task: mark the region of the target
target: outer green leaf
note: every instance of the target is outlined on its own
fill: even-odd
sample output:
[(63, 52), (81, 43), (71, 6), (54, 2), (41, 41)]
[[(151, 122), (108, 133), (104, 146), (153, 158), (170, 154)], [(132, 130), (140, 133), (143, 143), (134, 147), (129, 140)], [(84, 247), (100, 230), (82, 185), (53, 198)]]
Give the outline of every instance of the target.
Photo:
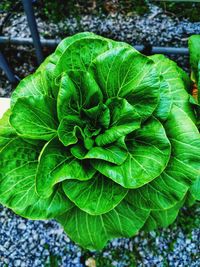
[(16, 133), (14, 129), (10, 124), (9, 119), (11, 113), (10, 109), (6, 111), (3, 116), (0, 120), (0, 151), (11, 139), (11, 138), (16, 136)]
[(40, 147), (38, 145), (37, 147), (26, 142), (19, 138), (15, 138), (8, 143), (3, 149), (0, 153), (0, 167), (1, 171), (0, 176), (0, 202), (4, 205), (14, 210), (18, 214), (31, 219), (43, 219), (52, 218), (64, 212), (72, 207), (72, 203), (66, 198), (60, 190), (56, 190), (50, 198), (44, 199), (39, 198), (35, 190), (35, 176), (37, 165), (37, 160)]
[[(78, 61), (82, 59), (82, 63), (79, 63), (80, 65), (84, 63), (82, 57), (89, 57), (86, 61), (86, 62), (90, 60), (97, 54), (97, 55), (102, 52), (103, 52), (107, 41), (107, 47), (108, 49), (118, 47), (128, 47), (133, 49), (137, 53), (139, 53), (129, 45), (127, 43), (121, 42), (117, 42), (110, 39), (99, 36), (91, 32), (82, 32), (66, 38), (63, 40), (61, 42), (56, 49), (55, 53), (54, 54), (54, 62), (57, 62), (60, 58), (60, 65), (64, 64), (64, 63), (66, 59), (66, 64), (68, 64), (68, 68), (69, 70), (69, 65), (73, 70), (77, 65), (79, 69), (80, 68), (78, 64)], [(71, 51), (73, 51), (73, 50), (73, 46), (77, 48), (74, 51), (78, 51), (75, 57), (77, 59), (76, 66), (74, 63), (67, 60)], [(85, 45), (84, 44), (84, 43), (86, 39), (90, 41), (90, 43), (94, 43), (94, 39), (98, 45), (96, 49), (91, 45), (86, 48), (87, 44), (87, 41)], [(79, 51), (80, 48), (84, 49), (84, 51)], [(97, 48), (98, 52), (95, 51)]]
[(200, 35), (191, 35), (193, 36), (189, 37), (188, 46), (189, 44), (190, 60), (190, 64), (192, 68), (193, 74), (196, 82), (198, 82), (199, 78), (198, 66), (200, 58)]
[(166, 68), (166, 64), (163, 63), (163, 58), (165, 63), (166, 63), (166, 59), (164, 56), (158, 55), (154, 55), (150, 57), (155, 63), (155, 66), (158, 70), (161, 76), (160, 89), (160, 99), (157, 107), (155, 111), (154, 110), (154, 115), (159, 118), (163, 120), (167, 119), (168, 116), (171, 110), (173, 102), (172, 99), (172, 91), (174, 90), (173, 83), (174, 82), (170, 82), (170, 76), (169, 78), (166, 74), (167, 72)]
[(159, 77), (156, 69), (152, 60), (140, 54), (135, 53), (135, 51), (129, 48), (120, 48), (111, 50), (97, 57), (94, 63), (93, 68), (95, 79), (100, 86), (105, 98), (114, 97), (119, 96), (117, 97), (127, 98), (130, 104), (132, 104), (143, 119), (147, 118), (152, 114), (156, 107), (158, 103), (159, 87)]
[[(37, 71), (40, 71), (42, 76), (48, 81), (49, 81), (52, 89), (51, 92), (54, 97), (57, 98), (59, 87), (56, 83), (56, 79), (60, 77), (61, 76), (63, 71), (68, 71), (70, 66), (73, 66), (73, 60), (70, 62), (68, 61), (64, 63), (65, 65), (64, 69), (60, 72), (56, 67), (58, 62), (61, 58), (65, 61), (65, 54), (67, 49), (75, 42), (82, 39), (87, 38), (91, 36), (91, 37), (95, 38), (96, 34), (91, 33), (83, 32), (85, 33), (80, 33), (70, 37), (66, 38), (60, 43), (56, 49), (56, 51), (45, 60), (38, 69)], [(99, 38), (103, 38), (98, 36), (97, 36)]]
[(190, 189), (190, 193), (192, 194), (193, 198), (195, 198), (195, 199), (200, 201), (200, 176), (198, 176), (196, 180), (193, 184)]
[(64, 62), (65, 53), (66, 54), (67, 52), (69, 47), (75, 42), (79, 40), (84, 39), (89, 37), (93, 38), (97, 37), (98, 38), (103, 38), (89, 32), (83, 32), (66, 38), (62, 40), (56, 49), (55, 53), (55, 61), (58, 61), (61, 57)]
[(191, 191), (189, 191), (186, 196), (184, 205), (186, 205), (186, 207), (190, 207), (195, 204), (196, 200), (190, 192)]
[(31, 97), (26, 98), (19, 98), (12, 110), (12, 114), (10, 118), (10, 123), (15, 129), (18, 134), (22, 137), (33, 139), (45, 140), (49, 140), (56, 135), (57, 124), (55, 100), (47, 96), (37, 97)]
[[(54, 76), (58, 77), (62, 72), (73, 70), (71, 71), (78, 70), (87, 71), (91, 64), (94, 59), (100, 54), (108, 50), (109, 48), (109, 42), (104, 38), (98, 37), (92, 34), (91, 36), (86, 36), (86, 38), (79, 38), (76, 35), (77, 39), (73, 41), (71, 45), (65, 47), (64, 51), (63, 52), (59, 57), (59, 59), (56, 65), (55, 72)], [(55, 55), (57, 52), (56, 50)]]
[(154, 112), (154, 117), (155, 115), (158, 119), (165, 120), (167, 119), (171, 110), (173, 102), (171, 94), (171, 90), (170, 85), (163, 77), (161, 77), (160, 90), (160, 98), (159, 103), (155, 111)]
[(102, 216), (103, 215), (96, 216), (90, 215), (87, 213), (82, 211), (76, 207), (75, 207), (70, 210), (64, 214), (56, 218), (56, 219), (64, 228), (64, 229), (69, 237), (74, 241), (83, 247), (92, 250), (98, 250), (102, 249), (105, 245), (108, 239), (106, 230)]
[(48, 90), (48, 95), (56, 99), (58, 94), (59, 88), (60, 87), (56, 84), (56, 80), (54, 76), (54, 73), (57, 61), (58, 61), (58, 56), (54, 53), (53, 53), (44, 60), (44, 61), (39, 67), (36, 71), (37, 73), (40, 72), (41, 81), (42, 80), (44, 85), (42, 86), (47, 86)]
[[(173, 154), (177, 155), (177, 159), (185, 164), (185, 168), (187, 168), (188, 172), (188, 176), (193, 176), (193, 184), (191, 188), (191, 193), (195, 198), (199, 199), (199, 190), (200, 182), (199, 184), (200, 170), (200, 142), (199, 133), (196, 127), (189, 117), (182, 111), (175, 106), (174, 105), (171, 116), (166, 125), (169, 138), (170, 138), (173, 148)], [(173, 138), (174, 134), (173, 133), (173, 129), (176, 129), (177, 137), (179, 138)], [(185, 123), (180, 123), (180, 121), (183, 122)]]
[(105, 214), (103, 216), (109, 239), (123, 236), (124, 237), (131, 237), (137, 233), (144, 224), (149, 215), (149, 211), (141, 209), (140, 209), (136, 206), (131, 205), (127, 202), (124, 200), (114, 209), (112, 211)]
[(55, 190), (51, 196), (45, 199), (44, 198), (40, 198), (36, 195), (34, 202), (29, 205), (25, 207), (21, 207), (19, 206), (13, 209), (14, 212), (19, 215), (26, 218), (34, 220), (49, 219), (54, 219), (56, 215), (57, 216), (65, 212), (73, 207), (74, 205), (66, 196), (61, 188), (59, 188)]
[(60, 75), (63, 71), (76, 70), (82, 70), (87, 71), (90, 66), (92, 62), (98, 55), (103, 53), (112, 47), (113, 41), (96, 35), (92, 33), (81, 33), (76, 35), (75, 35), (62, 41), (58, 47), (55, 52), (56, 56), (58, 55), (58, 60), (55, 71), (55, 76)]
[[(171, 113), (169, 118), (165, 124), (165, 128), (169, 139), (173, 148), (172, 151), (172, 156), (175, 155), (178, 160), (186, 164), (188, 168), (188, 172), (190, 172), (189, 170), (196, 172), (197, 175), (196, 178), (200, 172), (200, 141), (199, 134), (198, 130), (195, 125), (186, 113), (175, 105), (174, 105)], [(175, 137), (174, 131), (176, 131), (176, 139)]]
[(197, 179), (200, 167), (199, 165), (200, 159), (200, 143), (199, 134), (194, 124), (188, 116), (182, 110), (175, 106), (174, 105), (167, 121), (164, 125), (170, 141), (173, 146), (171, 157), (167, 167), (161, 175), (148, 184), (136, 190), (130, 190), (127, 198), (130, 203), (137, 204), (140, 208), (157, 210), (162, 209), (168, 209), (170, 208), (183, 199), (192, 183), (195, 184), (191, 187), (191, 191), (198, 199), (199, 189), (199, 180)]
[(152, 118), (145, 122), (143, 126), (132, 134), (128, 135), (126, 142), (128, 150), (128, 156), (126, 160), (123, 164), (119, 166), (115, 166), (109, 163), (105, 162), (96, 161), (92, 162), (93, 166), (100, 172), (122, 186), (128, 188), (137, 188), (145, 184), (146, 184), (160, 175), (166, 167), (169, 160), (171, 150), (169, 141), (167, 137), (164, 129), (162, 125), (159, 121), (154, 118)]
[[(198, 102), (198, 103), (200, 106), (200, 80), (199, 78), (197, 86), (198, 88), (197, 96)], [(199, 107), (198, 112), (198, 118), (197, 119), (199, 124), (200, 122), (200, 107)], [(198, 68), (198, 75), (200, 75), (200, 59), (199, 57)]]
[(58, 59), (58, 54), (57, 56), (55, 52), (53, 54), (49, 55), (39, 67), (36, 71), (36, 72), (40, 72), (40, 74), (41, 78), (44, 83), (43, 87), (44, 86), (47, 86), (48, 88), (48, 95), (55, 98), (56, 100), (58, 93), (59, 88), (56, 84), (56, 81), (54, 75), (54, 73)]
[[(189, 101), (189, 94), (187, 93), (187, 89), (183, 79), (182, 74), (179, 70), (176, 63), (170, 60), (164, 56), (162, 55), (155, 55), (151, 57), (154, 61), (162, 76), (164, 81), (168, 84), (168, 86), (170, 89), (173, 100), (173, 101), (176, 105), (182, 109), (194, 120), (194, 113), (191, 105)], [(165, 91), (161, 90), (161, 104), (160, 102), (161, 107), (157, 107), (160, 109), (163, 105), (167, 108), (167, 103), (164, 102), (167, 101), (169, 105), (170, 109), (171, 108), (170, 99), (169, 100), (169, 96), (166, 91), (165, 93), (165, 97), (166, 96), (163, 101), (163, 96), (164, 92)], [(162, 81), (161, 84), (162, 86)]]
[(9, 108), (3, 115), (3, 116), (0, 120), (0, 135), (3, 136), (9, 136), (7, 137), (11, 136), (16, 135), (16, 133), (12, 126), (10, 125), (9, 118), (11, 114), (11, 110)]
[[(196, 125), (199, 131), (200, 131), (200, 104), (198, 104), (198, 101), (192, 96), (190, 96), (190, 100), (189, 100), (192, 105), (193, 106), (197, 121), (196, 119)], [(199, 83), (198, 87), (200, 88), (200, 80)]]
[(51, 54), (45, 58), (45, 59), (39, 66), (36, 70), (36, 72), (40, 72), (42, 73), (46, 71), (47, 70), (47, 66), (50, 64), (54, 64), (55, 66), (56, 60), (54, 62), (55, 57), (54, 54), (55, 53)]
[(184, 202), (184, 200), (181, 201), (176, 204), (176, 205), (169, 209), (163, 210), (151, 211), (151, 212), (148, 218), (143, 227), (143, 230), (147, 231), (151, 231), (157, 228), (162, 227), (166, 227), (173, 223), (176, 218), (178, 214), (180, 209)]
[(177, 65), (177, 69), (179, 73), (179, 75), (184, 82), (185, 86), (185, 88), (190, 95), (191, 93), (191, 88), (192, 90), (191, 86), (192, 88), (192, 82), (188, 74), (181, 68)]
[(196, 173), (193, 171), (188, 173), (188, 167), (182, 162), (181, 162), (174, 157), (172, 157), (167, 167), (162, 174), (151, 182), (147, 184), (142, 187), (135, 190), (130, 190), (127, 196), (127, 200), (135, 206), (137, 202), (138, 207), (145, 209), (160, 210), (169, 209), (175, 205), (175, 204), (183, 199), (187, 192), (192, 182), (195, 178)]
[(89, 162), (87, 164), (74, 158), (70, 153), (57, 139), (53, 139), (45, 145), (40, 154), (39, 161), (36, 178), (36, 187), (37, 191), (40, 196), (45, 198), (50, 196), (53, 192), (55, 190), (54, 186), (58, 183), (67, 179), (73, 179), (84, 180), (91, 179), (96, 171), (90, 166)]
[(51, 78), (47, 77), (47, 72), (45, 71), (41, 71), (43, 72), (38, 71), (38, 72), (28, 76), (22, 80), (12, 94), (11, 101), (11, 106), (15, 106), (14, 105), (17, 101), (19, 98), (30, 97), (40, 97), (46, 95), (51, 96), (51, 86), (50, 79)]
[(65, 193), (69, 198), (72, 201), (82, 210), (92, 215), (99, 215), (105, 213), (109, 211), (118, 205), (127, 194), (128, 190), (115, 183), (109, 179), (102, 175), (95, 175), (91, 180), (85, 181), (68, 180), (63, 182), (63, 188)]
[(63, 225), (64, 229), (70, 237), (73, 240), (82, 246), (88, 249), (93, 250), (98, 250), (103, 248), (108, 240), (112, 238), (119, 237), (130, 237), (134, 235), (142, 227), (148, 216), (150, 212), (143, 210), (141, 210), (129, 204), (125, 201), (122, 201), (116, 208), (105, 214), (101, 215), (94, 216), (82, 211), (77, 208), (73, 208), (68, 212), (56, 218)]
[(55, 138), (47, 142), (43, 148), (40, 153), (39, 160), (37, 168), (36, 177), (36, 190), (39, 196), (46, 198), (50, 196), (53, 192), (53, 188), (55, 184), (62, 181), (62, 179), (57, 179), (60, 177), (55, 178), (53, 174), (54, 170), (59, 169), (60, 166), (65, 162), (70, 159), (72, 159), (72, 155), (68, 152), (58, 140), (59, 139)]

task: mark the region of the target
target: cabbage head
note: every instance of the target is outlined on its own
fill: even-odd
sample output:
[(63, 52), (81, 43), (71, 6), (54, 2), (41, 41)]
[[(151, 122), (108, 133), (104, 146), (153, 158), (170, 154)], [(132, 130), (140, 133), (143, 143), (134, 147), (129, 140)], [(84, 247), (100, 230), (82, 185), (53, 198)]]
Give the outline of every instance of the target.
[(188, 91), (190, 81), (186, 73), (173, 62), (161, 55), (146, 57), (126, 43), (113, 41), (91, 33), (85, 32), (64, 39), (58, 46), (54, 53), (45, 60), (35, 73), (22, 80), (12, 94), (10, 108), (4, 115), (0, 122), (0, 203), (11, 209), (17, 214), (29, 219), (40, 220), (54, 218), (61, 223), (69, 237), (82, 246), (91, 250), (103, 248), (108, 240), (117, 237), (130, 237), (138, 233), (140, 229), (149, 231), (158, 227), (165, 227), (174, 221), (188, 194), (191, 187), (200, 175), (200, 137), (196, 124), (196, 116)]

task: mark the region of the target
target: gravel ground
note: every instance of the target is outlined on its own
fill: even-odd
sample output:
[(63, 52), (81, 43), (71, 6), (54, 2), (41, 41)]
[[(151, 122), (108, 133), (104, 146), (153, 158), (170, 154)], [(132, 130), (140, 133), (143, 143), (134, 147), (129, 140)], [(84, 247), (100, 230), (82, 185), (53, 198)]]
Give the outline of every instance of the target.
[(101, 252), (91, 253), (80, 248), (72, 242), (68, 238), (61, 227), (54, 221), (32, 221), (24, 219), (14, 214), (10, 210), (0, 206), (0, 267), (6, 266), (11, 267), (41, 267), (46, 266), (57, 267), (81, 267), (88, 266), (93, 267), (97, 266), (102, 267), (116, 266), (117, 267), (144, 266), (148, 267), (159, 266), (183, 267), (189, 265), (195, 267), (200, 266), (200, 231), (199, 227), (200, 219), (200, 208), (198, 204), (182, 211), (177, 221), (169, 228), (151, 232), (147, 234), (143, 232), (131, 239), (115, 239), (107, 245), (107, 247)]
[[(37, 17), (38, 28), (42, 37), (59, 39), (81, 31), (91, 31), (101, 35), (133, 44), (144, 43), (145, 40), (149, 42), (153, 45), (177, 46), (178, 47), (182, 45), (187, 45), (187, 38), (192, 34), (200, 33), (200, 22), (190, 22), (186, 19), (179, 20), (174, 14), (166, 14), (162, 9), (152, 5), (149, 13), (142, 16), (130, 14), (130, 15), (124, 15), (119, 13), (115, 13), (107, 15), (83, 15), (77, 18), (70, 17), (56, 24), (48, 21), (42, 21), (41, 18)], [(20, 37), (30, 37), (30, 33), (25, 15), (17, 14), (11, 18), (10, 23), (4, 26), (3, 33), (5, 36)]]
[[(200, 266), (200, 208), (196, 204), (193, 208), (184, 209), (176, 222), (170, 228), (152, 232), (148, 234), (142, 233), (131, 239), (116, 239), (108, 244), (108, 246), (101, 252), (93, 253), (83, 250), (70, 241), (59, 225), (54, 221), (31, 221), (21, 218), (14, 214), (10, 210), (0, 206), (0, 267), (13, 267), (17, 266), (24, 267), (38, 267), (49, 266), (54, 267), (59, 266), (68, 267), (97, 266), (104, 267), (115, 266), (119, 267), (132, 266), (181, 266), (191, 266), (195, 267)], [(40, 34), (46, 38), (61, 38), (80, 31), (90, 31), (118, 40), (126, 41), (134, 45), (149, 42), (153, 45), (170, 46), (187, 46), (187, 38), (192, 34), (200, 33), (200, 22), (195, 23), (191, 23), (186, 20), (179, 20), (172, 14), (164, 14), (161, 9), (151, 6), (151, 12), (143, 17), (130, 15), (125, 17), (120, 14), (116, 14), (100, 17), (88, 15), (81, 16), (79, 20), (74, 18), (69, 18), (57, 24), (42, 21), (37, 17)], [(15, 73), (21, 78), (33, 72), (36, 67), (36, 63), (34, 51), (31, 47), (16, 47), (13, 46), (5, 48), (4, 52)], [(21, 37), (30, 37), (30, 34), (25, 17), (22, 13), (11, 18), (10, 23), (4, 26), (4, 36)], [(13, 88), (7, 81), (3, 73), (0, 70), (0, 96), (9, 96)], [(176, 56), (171, 56), (179, 64), (188, 71), (188, 57)], [(53, 51), (47, 49), (44, 51), (46, 56)], [(3, 19), (3, 15), (0, 15), (0, 24)]]

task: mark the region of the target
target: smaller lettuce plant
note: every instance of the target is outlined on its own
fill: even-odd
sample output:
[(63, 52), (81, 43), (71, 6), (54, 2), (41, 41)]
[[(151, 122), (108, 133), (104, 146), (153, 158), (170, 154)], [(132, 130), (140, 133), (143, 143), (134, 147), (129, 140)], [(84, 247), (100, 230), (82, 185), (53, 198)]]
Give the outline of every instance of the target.
[(22, 80), (12, 95), (10, 110), (6, 112), (0, 123), (0, 202), (25, 218), (42, 220), (54, 218), (63, 225), (66, 232), (75, 242), (88, 249), (102, 249), (108, 240), (117, 237), (131, 237), (141, 229), (148, 231), (160, 227), (167, 226), (175, 220), (179, 210), (188, 196), (198, 199), (199, 191), (197, 180), (200, 173), (200, 137), (196, 124), (197, 116), (188, 91), (191, 83), (186, 73), (173, 62), (161, 55), (147, 57), (139, 53), (128, 44), (114, 41), (86, 32), (64, 39), (53, 54), (48, 57), (35, 73)]
[[(194, 105), (194, 109), (196, 117), (196, 124), (200, 133), (200, 35), (194, 35), (189, 38), (189, 49), (190, 57), (191, 73), (192, 87), (192, 91), (193, 97), (191, 97), (190, 102)], [(188, 198), (193, 204), (195, 200), (196, 200), (200, 201), (200, 175), (199, 175), (195, 182), (192, 186), (190, 190), (189, 198)]]
[(194, 98), (192, 99), (192, 103), (195, 104), (197, 120), (197, 125), (200, 130), (200, 78), (199, 80), (200, 72), (200, 35), (194, 35), (189, 38), (189, 46), (190, 56), (191, 74), (191, 79), (193, 83), (193, 92)]

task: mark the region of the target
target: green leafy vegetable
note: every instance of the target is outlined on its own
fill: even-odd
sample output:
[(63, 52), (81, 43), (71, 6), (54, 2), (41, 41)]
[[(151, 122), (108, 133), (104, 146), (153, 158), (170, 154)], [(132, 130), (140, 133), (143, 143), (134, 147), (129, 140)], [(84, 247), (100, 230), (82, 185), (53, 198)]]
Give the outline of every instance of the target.
[[(193, 105), (195, 110), (196, 116), (197, 117), (196, 124), (200, 133), (200, 81), (199, 77), (200, 71), (200, 35), (194, 35), (189, 38), (189, 50), (190, 54), (191, 74), (191, 78), (193, 82), (193, 89), (192, 93), (193, 95), (190, 99), (190, 101)], [(190, 190), (190, 193), (194, 199), (196, 199), (200, 201), (200, 174), (193, 184)]]
[(44, 61), (35, 73), (21, 81), (11, 97), (11, 108), (0, 121), (0, 202), (21, 216), (32, 219), (44, 219), (55, 218), (62, 224), (66, 232), (75, 242), (91, 250), (103, 248), (109, 239), (117, 237), (131, 237), (141, 229), (148, 230), (166, 226), (173, 222), (185, 200), (190, 203), (199, 196), (200, 158), (200, 136), (196, 125), (197, 115), (189, 93), (190, 81), (186, 74), (173, 62), (161, 55), (147, 57), (139, 53), (128, 44), (117, 42), (86, 32), (64, 39), (53, 54)]

